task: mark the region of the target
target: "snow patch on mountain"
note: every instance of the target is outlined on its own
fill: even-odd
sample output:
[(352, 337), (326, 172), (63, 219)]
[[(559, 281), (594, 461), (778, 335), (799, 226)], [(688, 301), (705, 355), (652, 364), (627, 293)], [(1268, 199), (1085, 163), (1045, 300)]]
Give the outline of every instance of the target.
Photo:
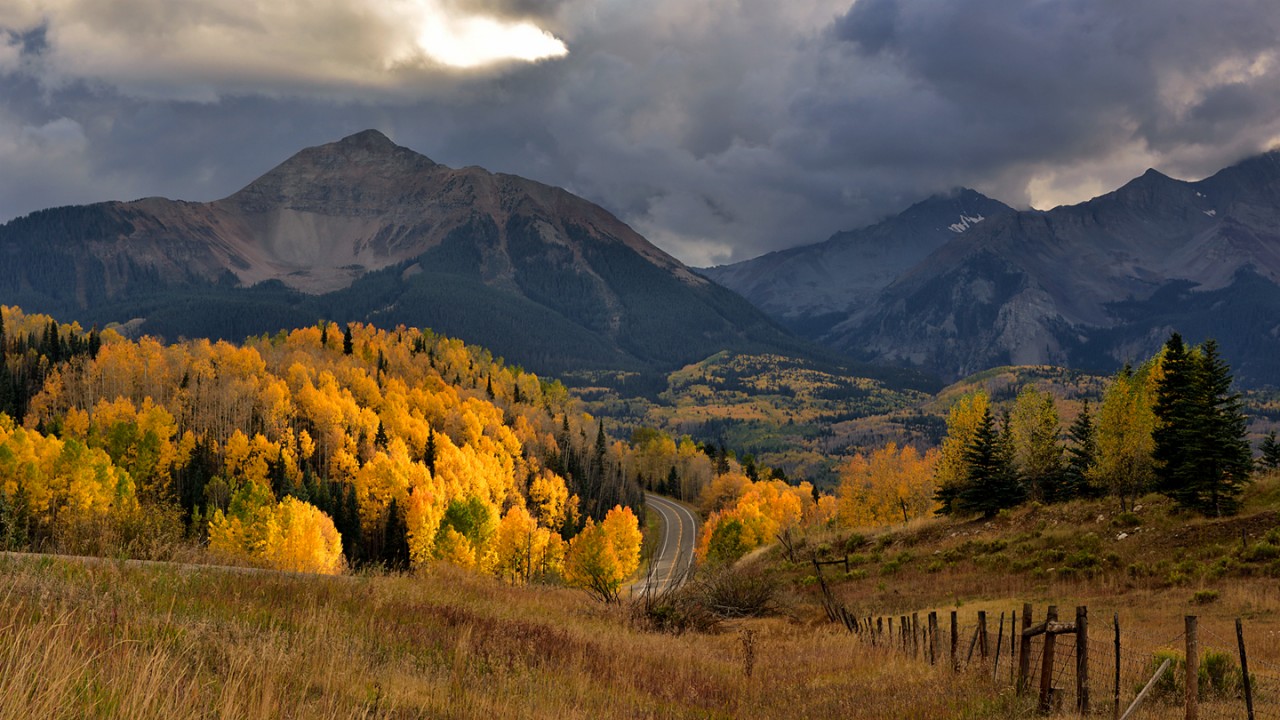
[(965, 214), (961, 214), (958, 222), (948, 225), (948, 229), (958, 234), (962, 233), (985, 219), (985, 217), (981, 215), (970, 216)]

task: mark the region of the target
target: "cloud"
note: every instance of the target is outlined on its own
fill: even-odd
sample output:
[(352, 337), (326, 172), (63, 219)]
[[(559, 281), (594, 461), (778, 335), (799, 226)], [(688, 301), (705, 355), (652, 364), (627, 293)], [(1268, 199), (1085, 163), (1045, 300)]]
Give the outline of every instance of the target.
[[(1280, 17), (1270, 0), (1051, 0), (651, 0), (645, 3), (591, 0), (311, 0), (114, 0), (10, 0), (0, 10), (0, 108), (9, 113), (11, 142), (37, 142), (19, 130), (66, 118), (80, 124), (86, 147), (62, 158), (69, 180), (65, 191), (49, 183), (43, 203), (32, 192), (0, 197), (0, 217), (81, 198), (95, 182), (103, 198), (130, 192), (201, 200), (229, 194), (296, 150), (371, 126), (447, 165), (481, 165), (555, 184), (600, 203), (665, 248), (695, 265), (739, 260), (872, 222), (929, 194), (964, 184), (1013, 204), (1055, 205), (1110, 190), (1152, 166), (1177, 177), (1201, 177), (1280, 140)], [(426, 51), (433, 17), (447, 18), (456, 38), (470, 19), (485, 18), (531, 42), (529, 57), (571, 49), (550, 63), (510, 60), (474, 68), (449, 67)], [(517, 43), (498, 32), (495, 44), (514, 57)]]
[(0, 10), (0, 27), (20, 32), (42, 29), (47, 46), (32, 60), (33, 69), (48, 86), (87, 79), (108, 84), (126, 94), (163, 99), (214, 101), (226, 95), (250, 93), (369, 100), (409, 99), (447, 91), (458, 83), (459, 69), (495, 73), (507, 64), (563, 57), (568, 51), (564, 43), (528, 20), (465, 12), (449, 0), (383, 0), (374, 4), (356, 0), (274, 0), (223, 2), (206, 0), (28, 0)]

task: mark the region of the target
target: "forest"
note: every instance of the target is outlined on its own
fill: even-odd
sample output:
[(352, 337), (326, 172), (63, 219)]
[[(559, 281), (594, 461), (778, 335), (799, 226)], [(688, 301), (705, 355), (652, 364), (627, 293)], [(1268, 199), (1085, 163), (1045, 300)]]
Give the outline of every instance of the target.
[(609, 439), (602, 423), (583, 413), (562, 385), (509, 365), (483, 349), (426, 331), (326, 323), (238, 343), (198, 340), (166, 344), (148, 336), (133, 341), (110, 329), (99, 332), (5, 306), (0, 313), (0, 539), (6, 549), (154, 557), (175, 546), (205, 547), (218, 561), (330, 574), (370, 564), (402, 570), (439, 560), (520, 583), (548, 576), (589, 587), (602, 581), (613, 591), (638, 565), (641, 490), (625, 469), (634, 465), (629, 445)]

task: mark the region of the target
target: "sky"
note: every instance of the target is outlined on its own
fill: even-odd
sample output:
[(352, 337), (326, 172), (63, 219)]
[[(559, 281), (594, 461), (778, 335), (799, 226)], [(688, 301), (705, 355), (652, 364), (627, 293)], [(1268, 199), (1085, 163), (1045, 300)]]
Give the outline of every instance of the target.
[(1280, 15), (1270, 0), (647, 0), (7, 0), (0, 4), (0, 221), (51, 206), (154, 196), (203, 201), (227, 196), (299, 150), (371, 127), (447, 166), (477, 165), (563, 187), (606, 207), (669, 253), (696, 267), (738, 261), (872, 223), (931, 194), (967, 185), (1015, 206), (1045, 209), (1106, 193), (1152, 166), (1176, 178), (1199, 179), (1241, 158), (1280, 146)]

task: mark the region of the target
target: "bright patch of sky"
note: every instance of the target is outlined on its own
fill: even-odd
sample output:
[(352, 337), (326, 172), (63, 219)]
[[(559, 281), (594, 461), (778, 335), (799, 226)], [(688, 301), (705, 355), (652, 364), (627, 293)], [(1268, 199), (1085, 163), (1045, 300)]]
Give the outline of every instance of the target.
[(532, 62), (568, 55), (568, 49), (563, 41), (528, 21), (510, 21), (481, 15), (459, 17), (451, 16), (435, 3), (420, 3), (419, 16), (415, 20), (419, 30), (415, 41), (419, 50), (438, 62), (451, 67), (469, 69), (506, 61)]

